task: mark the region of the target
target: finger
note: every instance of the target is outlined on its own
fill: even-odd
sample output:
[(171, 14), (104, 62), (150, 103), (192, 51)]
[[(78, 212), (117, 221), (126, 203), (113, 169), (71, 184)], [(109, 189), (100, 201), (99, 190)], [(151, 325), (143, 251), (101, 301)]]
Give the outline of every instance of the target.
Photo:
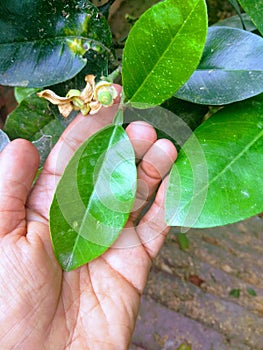
[(177, 156), (177, 152), (175, 147), (172, 142), (166, 139), (159, 139), (152, 145), (144, 156), (142, 160), (137, 169), (138, 174), (137, 191), (135, 203), (131, 217), (133, 221), (137, 220), (137, 219), (141, 212), (147, 205), (152, 196), (157, 189), (161, 181), (166, 175), (169, 171)]
[(165, 196), (167, 188), (168, 182), (168, 176), (162, 183), (158, 191), (154, 201), (150, 208), (140, 221), (136, 227), (136, 231), (141, 243), (151, 259), (155, 258), (162, 246), (164, 242), (166, 236), (169, 231), (170, 227), (165, 223)]
[(25, 207), (26, 200), (39, 165), (39, 156), (35, 147), (28, 141), (21, 139), (17, 139), (8, 144), (1, 154), (0, 157), (0, 236), (2, 237), (13, 231), (22, 235), (26, 234)]
[(129, 124), (126, 129), (127, 134), (129, 138), (134, 149), (135, 155), (138, 162), (141, 161), (144, 155), (157, 139), (157, 135), (155, 129), (149, 124), (145, 122), (141, 121), (137, 121)]

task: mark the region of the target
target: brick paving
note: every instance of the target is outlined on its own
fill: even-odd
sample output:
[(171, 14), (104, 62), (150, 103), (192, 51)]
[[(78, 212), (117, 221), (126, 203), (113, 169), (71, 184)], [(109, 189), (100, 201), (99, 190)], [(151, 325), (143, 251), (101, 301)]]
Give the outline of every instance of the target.
[[(184, 341), (192, 345), (192, 350), (263, 350), (263, 218), (255, 217), (245, 221), (231, 225), (206, 230), (192, 229), (187, 233), (190, 240), (190, 248), (187, 252), (180, 250), (176, 237), (176, 228), (171, 232), (151, 271), (149, 279), (142, 301), (139, 315), (130, 350), (176, 350)], [(230, 295), (233, 290), (238, 291), (240, 297)]]

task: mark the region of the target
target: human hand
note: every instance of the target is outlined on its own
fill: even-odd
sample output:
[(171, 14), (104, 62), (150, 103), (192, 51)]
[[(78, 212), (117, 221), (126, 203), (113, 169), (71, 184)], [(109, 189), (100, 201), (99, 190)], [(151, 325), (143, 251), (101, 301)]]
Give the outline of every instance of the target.
[(48, 217), (49, 209), (56, 186), (63, 171), (73, 153), (87, 137), (112, 121), (117, 107), (113, 106), (91, 117), (78, 116), (65, 131), (48, 158), (35, 186), (31, 188), (39, 163), (37, 151), (31, 143), (21, 139), (11, 142), (0, 155), (0, 328), (1, 350), (17, 349), (22, 350), (60, 350), (64, 349), (77, 350), (122, 350), (127, 349), (133, 332), (140, 300), (152, 261), (162, 246), (169, 227), (164, 224), (163, 208), (165, 181), (161, 185), (151, 207), (137, 223), (143, 209), (176, 159), (176, 151), (170, 140), (156, 140), (156, 133), (150, 125), (142, 122), (131, 123), (126, 130), (133, 145), (138, 162), (138, 184), (136, 208), (131, 215), (125, 228), (115, 243), (100, 257), (74, 271), (63, 272), (53, 253), (49, 234)]

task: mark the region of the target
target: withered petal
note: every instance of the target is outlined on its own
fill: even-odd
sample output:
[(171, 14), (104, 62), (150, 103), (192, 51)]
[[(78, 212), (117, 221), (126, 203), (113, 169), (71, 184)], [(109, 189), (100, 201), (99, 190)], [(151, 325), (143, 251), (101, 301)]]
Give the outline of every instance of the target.
[(86, 83), (87, 83), (85, 88), (82, 91), (80, 96), (84, 102), (84, 103), (88, 103), (92, 101), (94, 92), (95, 82), (95, 76), (93, 75), (86, 75), (85, 79)]
[(91, 109), (89, 113), (90, 115), (94, 115), (95, 114), (101, 109), (102, 105), (99, 101), (93, 101), (89, 104)]
[(37, 93), (38, 96), (42, 98), (44, 98), (52, 103), (52, 104), (57, 105), (65, 104), (69, 103), (72, 99), (71, 97), (67, 98), (68, 97), (61, 97), (54, 93), (52, 90), (47, 89)]
[(68, 103), (59, 105), (58, 106), (59, 111), (63, 117), (67, 118), (70, 114), (74, 108), (73, 107), (71, 103)]

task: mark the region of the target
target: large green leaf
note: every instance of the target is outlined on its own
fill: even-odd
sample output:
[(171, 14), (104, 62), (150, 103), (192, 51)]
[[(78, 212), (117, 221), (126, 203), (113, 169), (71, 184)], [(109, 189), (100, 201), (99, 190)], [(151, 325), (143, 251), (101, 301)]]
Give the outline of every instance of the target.
[(0, 69), (0, 83), (4, 85), (35, 87), (41, 87), (55, 84), (64, 81), (73, 77), (86, 66), (90, 49), (95, 55), (103, 55), (105, 60), (111, 44), (111, 35), (106, 19), (99, 15), (97, 8), (88, 1), (84, 0), (54, 0), (50, 1), (42, 0), (3, 0), (0, 4), (0, 58), (1, 62)]
[(166, 219), (170, 225), (202, 228), (223, 225), (242, 220), (263, 211), (263, 113), (263, 95), (256, 98), (228, 106), (217, 113), (196, 129), (192, 137), (187, 141), (179, 155), (178, 159), (173, 167), (167, 192), (166, 205)]
[(188, 0), (184, 1), (176, 0), (167, 0), (157, 4), (144, 13), (132, 28), (125, 45), (123, 57), (123, 85), (125, 96), (128, 101), (137, 107), (145, 107), (158, 105), (173, 95), (174, 92), (184, 84), (196, 68), (201, 57), (205, 42), (207, 29), (207, 18), (206, 5), (204, 0)]
[(250, 17), (262, 35), (263, 35), (263, 23), (262, 19), (263, 7), (263, 0), (238, 0), (241, 5), (246, 12)]
[(110, 247), (115, 240), (125, 224), (132, 208), (136, 190), (136, 169), (133, 149), (122, 126), (112, 125), (103, 129), (86, 141), (74, 155), (67, 167), (58, 185), (50, 210), (50, 224), (51, 236), (55, 253), (63, 269), (68, 271), (76, 268), (99, 256)]
[(243, 100), (263, 92), (263, 38), (250, 32), (234, 28), (220, 27), (211, 27), (209, 30), (207, 41), (200, 64), (198, 68), (184, 86), (176, 93), (176, 97), (184, 99), (196, 103), (212, 105), (221, 105)]

